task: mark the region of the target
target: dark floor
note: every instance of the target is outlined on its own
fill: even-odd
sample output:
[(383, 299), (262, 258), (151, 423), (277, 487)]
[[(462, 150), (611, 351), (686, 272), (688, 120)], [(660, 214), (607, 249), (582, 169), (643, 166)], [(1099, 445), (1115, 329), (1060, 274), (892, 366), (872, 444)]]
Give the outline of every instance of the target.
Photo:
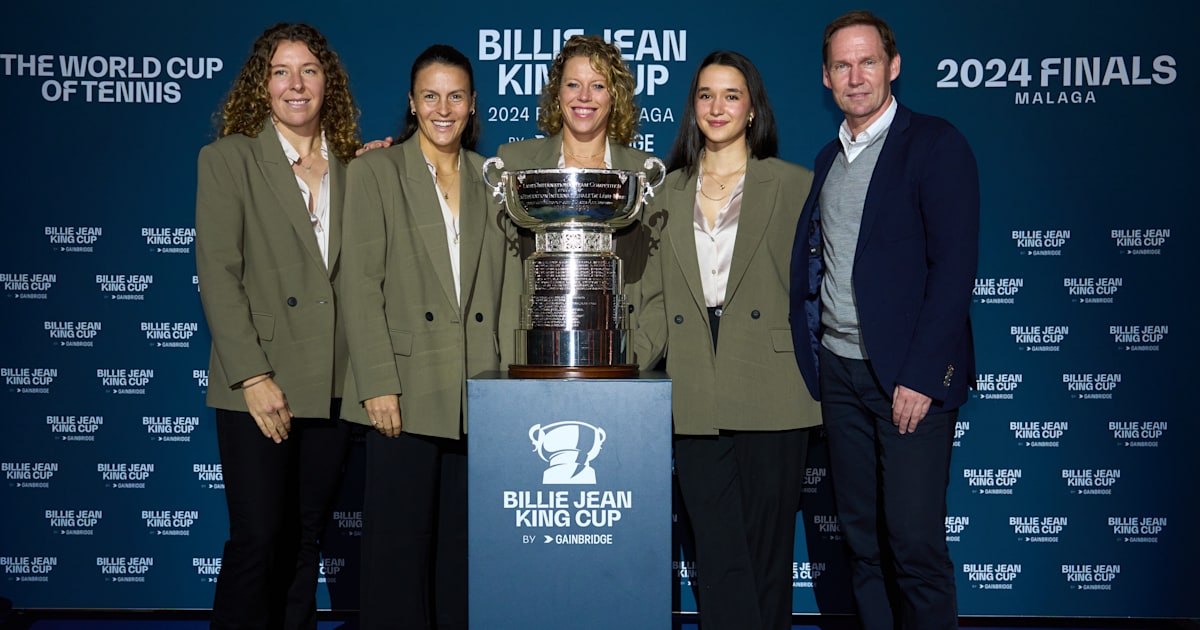
[[(29, 611), (16, 610), (6, 614), (0, 612), (0, 630), (203, 630), (207, 629), (206, 611)], [(967, 617), (960, 620), (961, 628), (985, 628), (993, 630), (1041, 630), (1062, 629), (1085, 630), (1200, 630), (1200, 620), (1097, 619), (1083, 618), (1060, 618), (1046, 619), (1024, 618), (989, 618)], [(852, 618), (840, 616), (796, 616), (794, 620), (793, 630), (855, 630), (856, 626)], [(317, 630), (357, 630), (352, 614), (325, 612)], [(698, 630), (693, 615), (676, 615), (671, 630)]]

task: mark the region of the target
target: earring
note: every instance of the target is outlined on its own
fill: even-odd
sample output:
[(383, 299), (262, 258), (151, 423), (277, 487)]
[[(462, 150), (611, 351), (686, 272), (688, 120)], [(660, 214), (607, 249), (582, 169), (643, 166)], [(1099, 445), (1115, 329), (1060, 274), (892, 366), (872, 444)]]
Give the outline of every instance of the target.
[(754, 118), (753, 114), (751, 114), (748, 119), (748, 121), (747, 128), (752, 127)]
[(410, 112), (412, 115), (416, 115), (415, 108), (413, 109), (411, 109)]
[(475, 113), (475, 109), (471, 109), (469, 114), (470, 116), (474, 116), (476, 112)]

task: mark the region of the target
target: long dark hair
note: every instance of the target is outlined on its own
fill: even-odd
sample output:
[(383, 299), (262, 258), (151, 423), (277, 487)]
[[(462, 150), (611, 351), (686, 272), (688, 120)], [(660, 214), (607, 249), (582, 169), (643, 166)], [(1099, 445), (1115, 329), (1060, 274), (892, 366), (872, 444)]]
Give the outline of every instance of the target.
[(705, 146), (705, 139), (697, 124), (695, 101), (700, 73), (709, 65), (719, 65), (732, 67), (741, 73), (746, 82), (751, 108), (754, 113), (753, 123), (747, 130), (746, 137), (749, 154), (758, 160), (776, 156), (778, 151), (778, 140), (775, 120), (762, 77), (753, 63), (743, 55), (734, 51), (719, 50), (711, 53), (702, 60), (693, 77), (684, 113), (674, 142), (668, 155), (667, 164), (668, 170), (686, 169), (689, 175), (696, 172), (701, 154)]
[[(468, 76), (470, 95), (476, 94), (472, 67), (468, 58), (452, 46), (441, 44), (435, 44), (426, 49), (414, 60), (410, 75), (410, 88), (408, 92), (410, 98), (414, 97), (415, 80), (419, 72), (433, 64), (441, 64), (462, 69)], [(474, 150), (480, 135), (479, 117), (472, 112), (466, 123), (460, 141), (462, 147), (469, 150)], [(405, 125), (397, 137), (397, 143), (403, 142), (411, 137), (418, 129), (418, 118), (411, 108), (406, 108)]]

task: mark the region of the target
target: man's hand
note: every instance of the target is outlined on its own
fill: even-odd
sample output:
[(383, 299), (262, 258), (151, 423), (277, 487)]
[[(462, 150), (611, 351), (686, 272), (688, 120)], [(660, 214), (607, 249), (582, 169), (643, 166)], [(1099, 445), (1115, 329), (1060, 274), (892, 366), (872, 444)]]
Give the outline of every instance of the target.
[(901, 385), (896, 385), (893, 394), (892, 419), (894, 425), (898, 427), (901, 434), (914, 432), (918, 424), (926, 415), (933, 399), (925, 395)]

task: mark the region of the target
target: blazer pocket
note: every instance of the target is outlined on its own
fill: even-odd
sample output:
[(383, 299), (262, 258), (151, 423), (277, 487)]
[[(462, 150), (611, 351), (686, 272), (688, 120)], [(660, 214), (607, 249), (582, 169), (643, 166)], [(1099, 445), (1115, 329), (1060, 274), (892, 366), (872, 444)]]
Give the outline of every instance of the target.
[(275, 319), (272, 314), (252, 312), (252, 322), (257, 332), (259, 339), (265, 341), (269, 341), (273, 340), (275, 324)]
[(394, 354), (405, 356), (411, 356), (413, 345), (413, 334), (408, 332), (389, 330), (390, 339)]
[(777, 352), (786, 352), (790, 353), (794, 352), (791, 329), (772, 329), (770, 332), (773, 349)]

